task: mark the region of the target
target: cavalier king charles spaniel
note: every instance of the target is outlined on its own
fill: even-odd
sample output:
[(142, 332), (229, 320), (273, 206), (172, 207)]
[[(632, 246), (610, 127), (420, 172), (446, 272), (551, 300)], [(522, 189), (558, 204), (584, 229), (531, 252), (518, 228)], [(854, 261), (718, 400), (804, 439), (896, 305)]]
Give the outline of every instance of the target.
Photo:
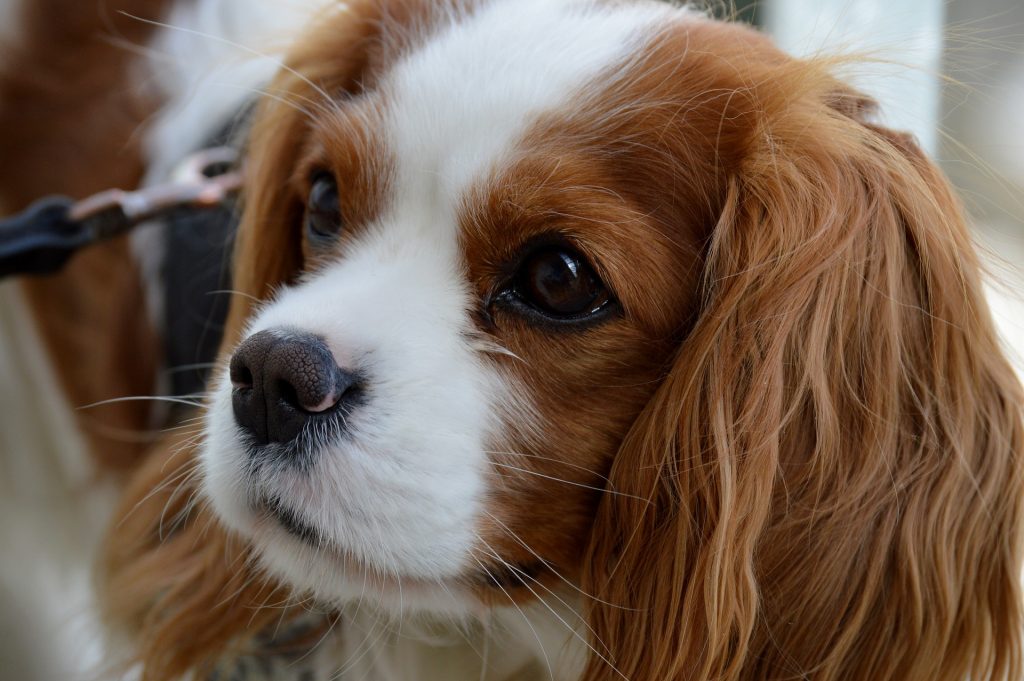
[(647, 0), (353, 0), (323, 3), (305, 30), (285, 34), (287, 57), (262, 92), (246, 131), (244, 206), (233, 257), (234, 297), (198, 432), (169, 438), (137, 473), (115, 518), (102, 559), (102, 593), (108, 619), (126, 638), (145, 681), (182, 678), (435, 680), (684, 681), (973, 681), (1022, 678), (1021, 573), (1024, 433), (1021, 388), (999, 345), (980, 286), (980, 268), (959, 201), (911, 137), (881, 126), (872, 102), (833, 76), (842, 61), (794, 59), (752, 29), (716, 21), (693, 9)]

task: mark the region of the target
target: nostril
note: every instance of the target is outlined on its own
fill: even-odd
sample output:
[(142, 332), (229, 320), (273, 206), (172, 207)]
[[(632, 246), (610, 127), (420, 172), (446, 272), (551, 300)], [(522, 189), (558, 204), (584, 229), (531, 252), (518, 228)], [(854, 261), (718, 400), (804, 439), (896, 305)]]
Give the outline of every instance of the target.
[(303, 408), (308, 412), (314, 414), (324, 413), (331, 410), (340, 403), (348, 388), (341, 380), (336, 381), (336, 387), (324, 395), (323, 399), (319, 403), (307, 405)]
[(251, 336), (241, 343), (230, 360), (229, 367), (229, 377), (234, 388), (249, 389), (254, 388), (262, 379), (266, 358), (271, 349), (279, 342), (277, 335), (270, 331), (262, 331)]
[(295, 388), (292, 384), (285, 380), (280, 379), (276, 381), (275, 392), (279, 400), (291, 407), (300, 411), (304, 411)]
[(237, 389), (251, 389), (254, 385), (254, 378), (250, 369), (247, 366), (242, 365), (238, 366), (232, 366), (229, 373), (232, 386)]
[(296, 384), (286, 379), (277, 380), (272, 391), (281, 402), (298, 411), (313, 415), (325, 413), (335, 407), (349, 388), (351, 382), (342, 370), (335, 368), (334, 377), (329, 381), (322, 381), (313, 390), (307, 385), (298, 382), (303, 388), (297, 388)]

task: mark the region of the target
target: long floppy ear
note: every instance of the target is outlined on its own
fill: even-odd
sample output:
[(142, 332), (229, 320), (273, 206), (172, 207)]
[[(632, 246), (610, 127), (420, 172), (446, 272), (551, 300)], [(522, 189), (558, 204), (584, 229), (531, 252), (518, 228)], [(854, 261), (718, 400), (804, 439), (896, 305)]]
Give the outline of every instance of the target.
[(710, 238), (704, 266), (701, 308), (663, 383), (629, 432), (613, 465), (609, 484), (621, 493), (602, 498), (585, 564), (582, 589), (598, 598), (588, 603), (588, 622), (608, 660), (592, 659), (586, 681), (743, 680), (810, 677), (818, 681), (954, 681), (1021, 678), (1021, 614), (1022, 392), (1000, 349), (979, 284), (979, 267), (960, 206), (942, 176), (907, 137), (865, 123), (864, 100), (846, 94), (820, 64), (793, 61), (766, 66), (747, 83), (760, 123), (738, 169), (727, 180), (725, 206)]
[[(100, 598), (110, 627), (128, 637), (135, 656), (129, 663), (141, 663), (144, 681), (170, 681), (195, 671), (200, 678), (222, 659), (236, 653), (256, 635), (292, 615), (284, 606), (291, 596), (285, 588), (268, 580), (255, 565), (250, 547), (223, 528), (200, 494), (196, 455), (202, 429), (199, 425), (183, 434), (170, 436), (158, 446), (127, 488), (103, 550), (100, 567)], [(313, 117), (331, 112), (332, 103), (324, 98), (357, 91), (367, 68), (370, 49), (380, 49), (378, 34), (385, 26), (378, 13), (386, 3), (350, 2), (347, 10), (324, 22), (290, 54), (288, 65), (270, 85), (255, 117), (247, 157), (245, 205), (233, 260), (233, 296), (222, 344), (222, 361), (239, 340), (256, 304), (272, 295), (275, 289), (295, 279), (301, 267), (301, 200), (289, 195), (289, 180)]]

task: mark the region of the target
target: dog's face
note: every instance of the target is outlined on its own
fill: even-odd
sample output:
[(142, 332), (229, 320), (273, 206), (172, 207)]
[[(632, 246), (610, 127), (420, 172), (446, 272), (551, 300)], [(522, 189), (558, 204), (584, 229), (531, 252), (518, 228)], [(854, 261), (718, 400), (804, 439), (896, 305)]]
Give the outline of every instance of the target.
[[(639, 409), (653, 391), (678, 340), (695, 288), (695, 252), (713, 207), (706, 178), (668, 175), (655, 164), (659, 134), (651, 119), (669, 120), (676, 107), (677, 42), (664, 32), (666, 21), (681, 31), (702, 19), (654, 3), (606, 7), (545, 1), (484, 3), (474, 10), (435, 16), (406, 44), (362, 73), (359, 93), (325, 92), (333, 101), (297, 106), (288, 115), (302, 121), (296, 159), (266, 170), (267, 180), (288, 184), (286, 217), (261, 220), (259, 240), (279, 233), (301, 250), (301, 275), (258, 310), (214, 391), (203, 456), (207, 492), (224, 519), (256, 542), (267, 565), (296, 585), (341, 599), (362, 595), (370, 582), (415, 608), (417, 596), (441, 598), (439, 607), (462, 608), (450, 595), (525, 592), (534, 581), (573, 577), (611, 460)], [(688, 150), (696, 163), (713, 154), (701, 132)], [(257, 154), (248, 161), (257, 167), (281, 162)], [(274, 190), (255, 183), (249, 196)]]
[[(278, 617), (244, 560), (251, 552), (290, 589), (339, 605), (362, 597), (399, 611), (467, 612), (574, 588), (592, 651), (582, 679), (943, 679), (1019, 677), (1022, 397), (985, 310), (968, 230), (947, 183), (908, 137), (874, 124), (871, 104), (832, 77), (830, 61), (788, 59), (756, 33), (658, 2), (518, 0), (365, 0), (324, 18), (296, 47), (254, 119), (222, 374), (213, 384), (200, 454), (204, 496), (219, 518), (179, 500), (191, 455), (150, 463), (138, 477), (110, 551), (112, 600), (144, 626), (153, 670), (217, 654), (259, 614), (265, 627)], [(176, 506), (184, 517), (165, 539), (162, 518)], [(195, 648), (195, 627), (219, 633), (205, 649)], [(217, 519), (246, 539), (232, 543)]]

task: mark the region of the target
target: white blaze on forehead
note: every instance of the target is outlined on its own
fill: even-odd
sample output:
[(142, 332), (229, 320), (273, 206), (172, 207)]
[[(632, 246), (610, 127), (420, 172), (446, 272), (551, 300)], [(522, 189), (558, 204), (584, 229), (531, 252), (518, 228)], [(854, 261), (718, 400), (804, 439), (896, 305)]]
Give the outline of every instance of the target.
[(464, 19), (445, 28), (397, 65), (384, 85), (391, 98), (388, 141), (398, 166), (397, 199), (410, 198), (421, 201), (432, 193), (435, 198), (454, 200), (466, 186), (487, 176), (539, 115), (577, 101), (581, 88), (622, 62), (650, 29), (679, 11), (657, 2), (615, 7), (589, 0), (494, 0)]

